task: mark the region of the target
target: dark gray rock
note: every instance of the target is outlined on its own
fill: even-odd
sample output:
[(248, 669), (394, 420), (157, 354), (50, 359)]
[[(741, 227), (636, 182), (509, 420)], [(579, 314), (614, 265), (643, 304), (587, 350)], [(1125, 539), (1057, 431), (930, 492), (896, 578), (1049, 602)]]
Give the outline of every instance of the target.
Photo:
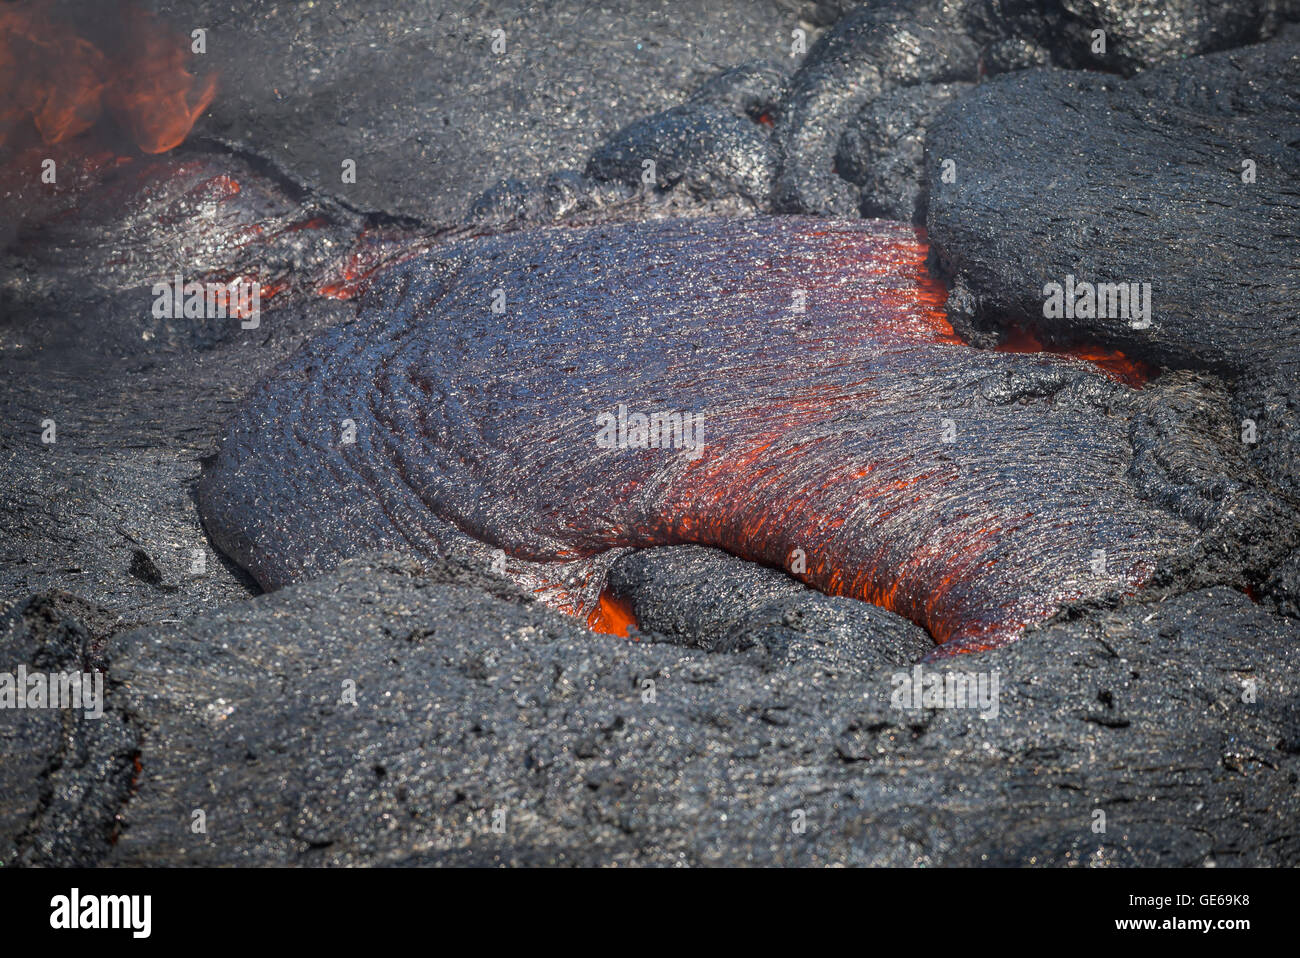
[(1270, 362), (1257, 362), (1240, 377), (1235, 398), (1235, 410), (1245, 440), (1251, 451), (1251, 457), (1256, 467), (1294, 499), (1300, 500), (1300, 370), (1283, 356), (1272, 356)]
[[(1128, 0), (1060, 0), (1059, 7), (1063, 33), (1058, 37), (1036, 37), (1052, 48), (1055, 62), (1062, 66), (1094, 68), (1129, 75), (1144, 69), (1198, 55), (1253, 43), (1270, 36), (1278, 27), (1281, 17), (1296, 15), (1295, 3), (1284, 0), (1253, 0), (1226, 4), (1212, 0), (1164, 0), (1156, 5)], [(1105, 33), (1105, 49), (1094, 51), (1095, 33), (1098, 29)], [(989, 3), (983, 6), (989, 14), (999, 9), (999, 4)], [(989, 16), (990, 25), (996, 27), (998, 23)]]
[(829, 596), (811, 589), (781, 571), (740, 560), (718, 550), (694, 545), (637, 550), (611, 567), (608, 586), (617, 595), (630, 601), (641, 631), (678, 644), (715, 652), (751, 652), (754, 659), (768, 669), (799, 661), (814, 661), (841, 668), (858, 668), (878, 664), (909, 664), (933, 650), (933, 640), (923, 629), (882, 608), (851, 599)]
[(573, 171), (562, 171), (531, 182), (512, 178), (501, 181), (483, 192), (470, 206), (465, 219), (466, 223), (493, 229), (516, 228), (531, 225), (545, 225), (567, 220), (572, 221), (585, 214), (604, 212), (606, 208), (627, 205), (631, 191), (616, 183), (599, 182)]
[[(109, 710), (105, 696), (105, 711), (101, 717), (89, 717), (85, 709), (0, 709), (0, 860), (6, 865), (24, 864), (93, 865), (107, 855), (118, 835), (118, 815), (132, 788), (139, 741), (122, 714)], [(116, 626), (116, 616), (66, 593), (48, 591), (8, 605), (0, 614), (0, 672), (17, 677), (19, 668), (44, 674), (104, 672), (109, 662), (108, 636)]]
[(961, 23), (961, 4), (935, 0), (917, 3), (891, 2), (863, 5), (843, 18), (814, 45), (790, 82), (789, 90), (777, 111), (774, 138), (782, 161), (774, 187), (773, 204), (776, 211), (852, 215), (858, 208), (857, 190), (833, 171), (839, 136), (862, 107), (890, 89), (899, 86), (976, 80), (980, 51)]
[[(1186, 419), (1201, 444), (1236, 445), (1260, 478), (1219, 524), (1231, 541), (1207, 538), (1201, 558), (1202, 570), (1246, 555), (1254, 570), (1247, 584), (1281, 611), (1294, 612), (1298, 593), (1292, 560), (1283, 561), (1297, 543), (1293, 504), (1300, 500), (1300, 376), (1300, 330), (1293, 319), (1300, 290), (1300, 242), (1293, 227), (1300, 217), (1300, 30), (1292, 26), (1272, 42), (1152, 69), (1127, 81), (1090, 73), (1035, 70), (994, 80), (951, 106), (930, 126), (927, 165), (931, 185), (928, 224), (934, 262), (952, 279), (948, 316), (974, 342), (996, 341), (1013, 324), (1031, 328), (1046, 342), (1102, 342), (1161, 365), (1218, 369), (1236, 383), (1231, 414)], [(1150, 283), (1150, 328), (1123, 316), (1045, 316), (1047, 283), (1067, 284), (1067, 275), (1079, 282)], [(1212, 458), (1192, 456), (1182, 467), (1187, 479), (1174, 482), (1185, 502), (1221, 500), (1217, 492), (1237, 483), (1239, 474), (1195, 477)], [(951, 157), (957, 166), (955, 182), (937, 180), (941, 162)], [(1243, 160), (1254, 163), (1254, 182), (1243, 182)], [(1152, 426), (1178, 407), (1153, 408)]]
[(777, 168), (777, 156), (769, 138), (772, 116), (787, 84), (787, 75), (779, 65), (769, 61), (753, 61), (718, 73), (695, 90), (684, 104), (636, 121), (615, 133), (593, 152), (585, 171), (597, 183), (619, 185), (642, 194), (648, 189), (663, 192), (679, 189), (685, 201), (679, 201), (679, 211), (687, 213), (714, 200), (739, 198), (749, 211), (769, 208), (772, 179)]
[(925, 132), (934, 116), (949, 102), (972, 88), (972, 84), (952, 83), (907, 87), (885, 93), (866, 104), (845, 128), (835, 155), (835, 169), (838, 175), (861, 188), (859, 207), (862, 216), (902, 220), (925, 224), (925, 201), (929, 191), (924, 168)]
[[(928, 224), (933, 254), (942, 270), (976, 294), (975, 325), (1022, 323), (1058, 340), (1083, 339), (1115, 345), (1136, 356), (1169, 365), (1195, 365), (1237, 372), (1252, 365), (1285, 362), (1300, 346), (1300, 330), (1293, 321), (1300, 290), (1300, 245), (1293, 228), (1300, 215), (1300, 32), (1275, 41), (1151, 70), (1129, 81), (1078, 72), (1030, 71), (994, 80), (950, 106), (930, 128), (927, 164), (930, 192)], [(1122, 317), (1045, 317), (1046, 283), (1066, 284), (1069, 275), (1081, 283), (1150, 283), (1150, 328)], [(940, 163), (947, 158), (956, 160), (955, 182), (939, 181)], [(1241, 181), (1246, 159), (1257, 165), (1254, 183)]]
[[(300, 346), (304, 336), (353, 310), (349, 304), (326, 300), (305, 311), (293, 306), (267, 311), (256, 339), (249, 333), (201, 352), (178, 350), (115, 360), (100, 358), (90, 337), (79, 337), (64, 350), (14, 351), (0, 357), (0, 371), (7, 383), (0, 410), (14, 427), (0, 438), (0, 597), (11, 600), (53, 589), (69, 590), (114, 613), (121, 628), (186, 616), (259, 591), (253, 582), (211, 546), (197, 515), (193, 494), (203, 458), (214, 450), (221, 426), (251, 383)], [(55, 421), (55, 443), (42, 443), (42, 421)]]
[[(800, 660), (761, 668), (747, 657), (597, 635), (497, 584), (498, 599), (482, 592), (482, 574), (444, 564), (424, 571), (388, 559), (367, 559), (325, 577), (179, 624), (140, 630), (114, 639), (109, 709), (141, 743), (135, 786), (122, 790), (117, 843), (81, 854), (102, 864), (820, 864), (1295, 865), (1300, 762), (1300, 631), (1222, 588), (1050, 626), (1007, 648), (925, 667), (921, 674), (980, 673), (999, 690), (982, 708), (920, 707), (896, 698), (912, 669)], [(101, 820), (98, 808), (84, 804), (71, 821), (37, 820), (23, 847)], [(68, 769), (53, 785), (50, 801), (61, 802), (92, 783), (94, 762)], [(61, 863), (68, 849), (52, 845), (42, 860)], [(195, 810), (203, 811), (206, 832), (192, 831)], [(99, 739), (91, 759), (113, 752)]]
[[(1272, 37), (1286, 17), (1298, 15), (1295, 3), (1269, 0), (1226, 5), (1209, 0), (1188, 0), (1152, 5), (1123, 0), (1057, 0), (1007, 3), (1000, 0), (895, 0), (861, 5), (843, 17), (814, 46), (792, 79), (778, 113), (774, 138), (782, 161), (774, 189), (774, 206), (778, 211), (849, 215), (855, 210), (854, 193), (835, 164), (836, 147), (845, 129), (863, 107), (894, 88), (958, 81), (971, 82), (989, 74), (1047, 64), (1072, 68), (1086, 67), (1127, 75), (1145, 68)], [(1104, 44), (1094, 52), (1098, 30), (1104, 34)]]
[(786, 91), (790, 76), (780, 64), (769, 61), (753, 61), (725, 70), (708, 80), (690, 95), (687, 102), (697, 106), (721, 109), (766, 125), (771, 123), (771, 115)]
[[(358, 208), (408, 215), (438, 226), (460, 221), (468, 200), (503, 178), (537, 179), (556, 169), (580, 169), (592, 149), (606, 136), (634, 120), (676, 104), (718, 68), (756, 59), (786, 56), (789, 32), (813, 4), (763, 0), (745, 5), (649, 0), (630, 8), (594, 6), (582, 0), (542, 4), (512, 0), (491, 5), (398, 0), (269, 5), (245, 0), (167, 0), (153, 5), (185, 30), (206, 27), (209, 53), (220, 64), (221, 88), (195, 133), (236, 141)], [(342, 183), (339, 166), (345, 157), (357, 160), (356, 183)], [(493, 52), (493, 32), (503, 30), (504, 52)]]
[(1279, 613), (1300, 619), (1300, 549), (1292, 552), (1272, 569), (1268, 580), (1264, 585), (1265, 594), (1272, 602)]
[(765, 128), (755, 121), (715, 107), (686, 104), (634, 123), (606, 141), (591, 157), (586, 175), (599, 180), (612, 181), (636, 188), (644, 183), (644, 177), (653, 174), (652, 185), (663, 191), (679, 186), (704, 200), (737, 193), (761, 210), (767, 206), (777, 161)]

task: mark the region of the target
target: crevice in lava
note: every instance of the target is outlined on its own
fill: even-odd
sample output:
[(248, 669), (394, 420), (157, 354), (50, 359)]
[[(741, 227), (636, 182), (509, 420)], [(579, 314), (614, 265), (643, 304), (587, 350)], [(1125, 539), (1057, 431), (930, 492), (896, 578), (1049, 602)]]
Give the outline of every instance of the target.
[[(1073, 337), (1063, 338), (1061, 334), (1003, 314), (992, 316), (972, 305), (973, 298), (962, 282), (952, 282), (939, 259), (929, 247), (923, 269), (925, 282), (934, 284), (955, 338), (969, 347), (1005, 353), (1030, 354), (1046, 354), (1085, 361), (1113, 380), (1135, 389), (1142, 389), (1161, 375), (1162, 367), (1094, 338)], [(917, 228), (922, 242), (928, 242), (925, 230)]]
[(626, 638), (630, 635), (631, 630), (639, 628), (636, 615), (631, 601), (614, 593), (607, 585), (600, 593), (596, 605), (588, 615), (586, 620), (589, 628), (598, 633), (613, 635)]
[(358, 206), (343, 196), (322, 192), (316, 187), (305, 182), (276, 159), (235, 140), (206, 134), (193, 137), (185, 145), (185, 149), (201, 150), (238, 157), (260, 174), (273, 181), (297, 202), (302, 203), (310, 199), (337, 208), (340, 218), (361, 229), (393, 228), (415, 232), (437, 231), (434, 225), (418, 217)]

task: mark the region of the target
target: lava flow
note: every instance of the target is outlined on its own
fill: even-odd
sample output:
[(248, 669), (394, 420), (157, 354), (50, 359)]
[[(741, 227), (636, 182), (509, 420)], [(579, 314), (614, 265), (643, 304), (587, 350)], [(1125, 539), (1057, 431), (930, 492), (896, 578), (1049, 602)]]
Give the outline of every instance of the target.
[(925, 244), (903, 224), (781, 218), (668, 222), (540, 231), (451, 244), (381, 272), (359, 306), (358, 321), (327, 330), (255, 390), (199, 485), (200, 508), (213, 540), (268, 588), (276, 588), (374, 548), (431, 554), (505, 552), (507, 573), (555, 605), (607, 624), (612, 613), (599, 605), (606, 571), (627, 549), (695, 542), (787, 570), (822, 591), (871, 601), (921, 624), (949, 650), (982, 648), (1008, 641), (1068, 602), (1133, 591), (1195, 539), (1195, 529), (1134, 489), (1130, 427), (1149, 401), (1113, 368), (1066, 356), (977, 350), (961, 343), (944, 317), (942, 287), (925, 275)]
[(191, 53), (191, 38), (176, 35), (149, 13), (123, 3), (84, 7), (98, 42), (92, 42), (53, 3), (20, 1), (0, 5), (0, 87), (8, 96), (0, 111), (0, 147), (17, 138), (28, 124), (45, 144), (56, 144), (89, 130), (107, 112), (143, 152), (164, 153), (180, 144), (215, 95), (216, 74), (199, 79), (186, 69)]
[(628, 637), (631, 629), (637, 625), (635, 614), (630, 601), (615, 595), (606, 588), (600, 595), (596, 605), (587, 616), (587, 626), (598, 633)]

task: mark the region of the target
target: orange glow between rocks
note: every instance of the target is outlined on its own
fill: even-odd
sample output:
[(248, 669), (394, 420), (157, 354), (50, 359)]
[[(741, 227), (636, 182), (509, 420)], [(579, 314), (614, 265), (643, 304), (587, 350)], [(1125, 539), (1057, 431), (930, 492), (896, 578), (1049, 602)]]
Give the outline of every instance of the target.
[(1013, 325), (1008, 331), (1005, 340), (996, 347), (997, 352), (1014, 353), (1051, 353), (1089, 361), (1109, 376), (1133, 388), (1140, 388), (1154, 378), (1158, 371), (1142, 361), (1129, 358), (1121, 351), (1098, 346), (1082, 345), (1065, 348), (1046, 347), (1033, 333)]
[(628, 636), (631, 628), (637, 624), (631, 603), (627, 600), (614, 595), (606, 588), (600, 595), (598, 603), (587, 616), (587, 624), (592, 631), (624, 637)]
[[(925, 625), (940, 644), (958, 638), (964, 651), (1003, 643), (1013, 627), (1044, 618), (1073, 594), (1028, 594), (1015, 597), (985, 621), (944, 613), (959, 606), (962, 590), (985, 573), (996, 543), (1021, 531), (1032, 515), (990, 515), (978, 525), (958, 515), (906, 556), (890, 555), (886, 544), (866, 556), (841, 547), (846, 517), (868, 508), (879, 525), (916, 511), (918, 502), (956, 479), (955, 467), (940, 461), (919, 473), (904, 455), (878, 450), (869, 461), (850, 460), (837, 467), (802, 475), (798, 464), (811, 439), (791, 443), (787, 437), (807, 422), (832, 421), (846, 411), (877, 403), (880, 397), (871, 377), (820, 382), (817, 368), (809, 365), (804, 376), (746, 411), (760, 426), (736, 432), (744, 438), (728, 449), (722, 446), (685, 468), (690, 478), (673, 491), (655, 528), (643, 528), (609, 547), (688, 543), (716, 546), (750, 560), (780, 567), (790, 541), (802, 543), (810, 558), (809, 568), (796, 577), (822, 592), (865, 600)], [(820, 268), (830, 277), (850, 275), (822, 285), (849, 307), (834, 326), (809, 328), (801, 341), (805, 357), (825, 351), (828, 370), (856, 344), (885, 355), (915, 353), (923, 364), (927, 353), (972, 350), (954, 330), (946, 315), (947, 288), (927, 271), (928, 246), (922, 235), (867, 237), (829, 223), (808, 229), (824, 259), (799, 264), (815, 286)], [(438, 240), (392, 228), (368, 228), (357, 232), (353, 246), (311, 277), (304, 291), (331, 298), (350, 299), (378, 272), (434, 246)], [(1115, 350), (1088, 345), (1048, 350), (1031, 331), (1012, 330), (997, 352), (1050, 353), (1088, 362), (1108, 376), (1134, 387), (1146, 383), (1155, 371)], [(625, 637), (637, 622), (629, 603), (603, 590), (593, 604), (591, 588), (581, 601), (549, 582), (540, 591), (548, 603), (583, 617), (593, 631)], [(235, 200), (243, 190), (236, 178), (219, 174), (195, 189), (218, 205)], [(293, 276), (260, 277), (263, 303), (295, 287)], [(277, 232), (324, 230), (331, 225), (320, 216), (295, 221)], [(1125, 582), (1137, 586), (1152, 570), (1133, 565), (1125, 571)], [(271, 232), (254, 223), (242, 234), (253, 247)], [(834, 564), (812, 557), (852, 554), (852, 561)], [(802, 503), (827, 502), (817, 514), (804, 515)], [(255, 270), (244, 269), (238, 277), (242, 284), (259, 279)], [(760, 264), (753, 279), (760, 293), (767, 279)]]

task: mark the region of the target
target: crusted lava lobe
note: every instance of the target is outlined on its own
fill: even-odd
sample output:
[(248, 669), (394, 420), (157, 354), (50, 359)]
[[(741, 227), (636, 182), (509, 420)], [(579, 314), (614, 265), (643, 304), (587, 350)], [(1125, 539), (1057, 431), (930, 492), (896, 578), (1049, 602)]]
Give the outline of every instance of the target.
[[(1162, 562), (1187, 550), (1204, 519), (1146, 500), (1131, 438), (1157, 389), (1132, 390), (1076, 358), (984, 352), (960, 343), (942, 316), (943, 289), (924, 275), (926, 246), (900, 224), (761, 217), (750, 221), (700, 220), (548, 231), (460, 243), (390, 269), (362, 303), (357, 318), (313, 340), (257, 388), (199, 483), (199, 504), (212, 540), (269, 588), (278, 588), (370, 549), (502, 558), (509, 573), (556, 605), (586, 614), (595, 603), (609, 566), (630, 548), (695, 542), (789, 570), (823, 592), (865, 599), (913, 620), (952, 649), (1000, 644), (1067, 603), (1136, 590)], [(624, 403), (630, 412), (701, 415), (703, 448), (602, 448), (597, 418)]]
[[(1155, 68), (1127, 81), (1096, 73), (1033, 70), (995, 79), (945, 109), (930, 127), (928, 233), (941, 271), (972, 291), (976, 300), (970, 312), (974, 325), (1021, 322), (1047, 334), (1081, 335), (1169, 365), (1204, 367), (1234, 373), (1253, 366), (1273, 367), (1300, 355), (1300, 330), (1294, 321), (1300, 286), (1300, 152), (1300, 27), (1291, 27), (1277, 41)], [(1049, 312), (1045, 284), (1064, 284), (1068, 275), (1083, 283), (1148, 283), (1152, 308), (1145, 320), (1096, 311)], [(940, 176), (943, 160), (952, 160), (954, 176)]]
[[(855, 114), (867, 110), (865, 129), (884, 131), (930, 112), (924, 104), (934, 93), (918, 92), (919, 102), (906, 97), (895, 117), (877, 109), (874, 102), (901, 89), (923, 89), (934, 84), (973, 83), (989, 75), (1046, 65), (1076, 69), (1083, 67), (1128, 75), (1153, 66), (1264, 39), (1276, 32), (1283, 19), (1297, 14), (1289, 0), (1256, 0), (1238, 5), (1196, 0), (1137, 5), (1121, 0), (1039, 0), (1033, 3), (1008, 3), (1001, 0), (883, 0), (857, 6), (821, 37), (791, 79), (775, 115), (774, 144), (780, 161), (773, 187), (773, 208), (779, 211), (849, 214), (859, 206), (858, 184), (863, 186), (863, 208), (898, 201), (905, 169), (880, 169), (866, 181), (841, 166), (844, 145), (839, 138), (856, 125)], [(889, 136), (866, 136), (877, 161), (892, 156), (891, 165), (911, 167), (907, 143), (891, 146)], [(1096, 43), (1098, 30), (1106, 37), (1103, 46)]]
[[(927, 151), (931, 185), (927, 217), (933, 267), (951, 280), (949, 318), (967, 340), (994, 338), (1011, 322), (1029, 327), (1044, 341), (1081, 336), (1165, 366), (1213, 369), (1234, 387), (1232, 420), (1196, 427), (1207, 440), (1236, 444), (1253, 469), (1224, 477), (1235, 485), (1253, 473), (1263, 480), (1258, 496), (1221, 527), (1228, 537), (1206, 551), (1254, 568), (1249, 591), (1291, 615), (1300, 607), (1300, 528), (1294, 504), (1300, 501), (1300, 333), (1295, 321), (1300, 277), (1300, 28), (1293, 24), (1267, 43), (1167, 64), (1126, 80), (1089, 73), (1033, 70), (993, 80), (944, 110), (930, 128)], [(1047, 286), (1070, 278), (1094, 284), (1150, 284), (1150, 317), (1137, 321), (1113, 309), (1059, 313), (1045, 307)], [(946, 182), (938, 173), (943, 158), (952, 158), (957, 174)], [(1193, 485), (1204, 463), (1188, 460), (1186, 472)]]

